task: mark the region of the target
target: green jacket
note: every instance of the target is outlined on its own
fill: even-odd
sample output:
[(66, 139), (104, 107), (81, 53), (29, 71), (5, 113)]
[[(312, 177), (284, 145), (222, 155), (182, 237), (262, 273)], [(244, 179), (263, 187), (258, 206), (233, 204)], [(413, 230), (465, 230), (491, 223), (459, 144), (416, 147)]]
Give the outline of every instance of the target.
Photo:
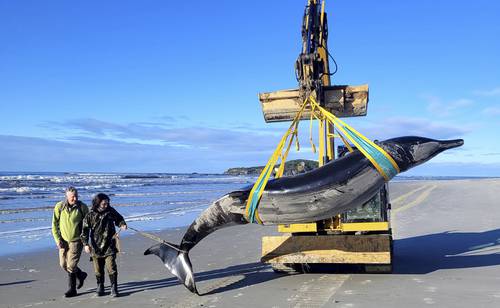
[(89, 211), (87, 205), (80, 201), (78, 201), (71, 209), (66, 200), (57, 203), (54, 209), (52, 224), (52, 232), (54, 239), (57, 245), (62, 240), (69, 242), (81, 240), (80, 239), (82, 228), (82, 221)]
[(92, 210), (85, 218), (83, 222), (83, 227), (81, 235), (81, 239), (84, 245), (88, 245), (90, 237), (90, 243), (93, 249), (92, 255), (102, 257), (115, 254), (119, 251), (116, 246), (115, 232), (115, 226), (120, 227), (127, 224), (124, 219), (113, 207), (109, 206), (106, 210), (102, 212)]

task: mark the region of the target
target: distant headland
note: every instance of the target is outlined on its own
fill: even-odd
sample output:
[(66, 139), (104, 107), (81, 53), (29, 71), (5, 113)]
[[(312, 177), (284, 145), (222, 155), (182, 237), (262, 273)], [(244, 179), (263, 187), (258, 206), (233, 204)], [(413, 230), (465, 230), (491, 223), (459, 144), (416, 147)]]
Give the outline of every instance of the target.
[[(284, 175), (286, 176), (290, 176), (309, 171), (318, 168), (318, 162), (312, 160), (296, 159), (298, 160), (293, 160), (285, 162), (285, 166)], [(255, 167), (242, 167), (230, 168), (223, 173), (226, 175), (258, 175), (263, 171), (264, 166), (259, 166)], [(275, 166), (278, 167), (279, 165)]]

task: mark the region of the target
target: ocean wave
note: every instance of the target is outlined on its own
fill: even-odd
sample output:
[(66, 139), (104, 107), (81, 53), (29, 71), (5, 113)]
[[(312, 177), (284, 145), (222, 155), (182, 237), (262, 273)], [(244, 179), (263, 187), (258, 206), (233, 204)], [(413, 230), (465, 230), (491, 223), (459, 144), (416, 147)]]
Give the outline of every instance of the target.
[[(50, 232), (52, 212), (56, 202), (64, 199), (64, 190), (70, 185), (76, 187), (79, 191), (79, 196), (90, 208), (91, 199), (96, 192), (104, 192), (112, 197), (112, 203), (128, 222), (138, 221), (137, 225), (147, 229), (151, 226), (167, 227), (173, 225), (182, 225), (189, 224), (195, 216), (206, 208), (217, 197), (251, 181), (252, 177), (239, 177), (219, 175), (195, 174), (178, 174), (156, 173), (152, 174), (132, 173), (26, 173), (16, 174), (4, 172), (0, 174), (0, 237), (9, 239), (19, 244), (23, 238), (37, 238), (33, 234), (44, 235), (48, 243), (51, 238)], [(147, 221), (156, 221), (151, 223)]]
[[(38, 194), (50, 194), (52, 193), (63, 194), (68, 185), (60, 186), (46, 186), (21, 186), (4, 188), (0, 188), (0, 194), (15, 194), (19, 195)], [(119, 189), (139, 187), (148, 185), (145, 183), (102, 183), (96, 184), (92, 183), (89, 185), (73, 185), (81, 192), (89, 191), (93, 192), (94, 191), (106, 189), (106, 190), (119, 188)]]
[[(114, 203), (112, 206), (117, 208), (122, 207), (127, 208), (131, 208), (138, 207), (136, 208), (147, 207), (163, 207), (167, 208), (169, 206), (187, 206), (194, 207), (202, 205), (207, 205), (211, 202), (206, 199), (197, 199), (195, 200), (184, 200), (164, 201), (166, 200), (156, 201), (139, 202), (131, 203)], [(28, 213), (43, 212), (52, 212), (54, 208), (53, 204), (49, 206), (45, 206), (24, 208), (14, 208), (0, 209), (0, 215), (7, 215)], [(175, 207), (176, 210), (180, 207)], [(0, 219), (0, 224), (2, 221)]]
[(204, 210), (205, 207), (200, 207), (196, 208), (183, 208), (169, 211), (165, 211), (154, 213), (146, 213), (138, 215), (129, 216), (126, 220), (128, 222), (141, 221), (145, 221), (160, 220), (168, 218), (170, 216), (183, 216), (189, 213), (198, 213)]
[(50, 176), (34, 175), (3, 175), (5, 176), (0, 176), (0, 180), (5, 181), (13, 181), (17, 182), (22, 181), (42, 181), (51, 178)]
[(124, 188), (138, 186), (163, 185), (181, 185), (204, 184), (235, 184), (248, 183), (250, 178), (240, 177), (215, 176), (169, 175), (143, 174), (126, 175), (116, 174), (117, 175), (79, 176), (81, 175), (73, 176), (64, 175), (54, 176), (30, 176), (26, 175), (12, 176), (0, 176), (0, 192), (10, 192), (27, 193), (35, 191), (63, 191), (69, 185), (77, 187), (79, 189), (91, 190), (96, 189), (121, 187)]
[(54, 208), (54, 206), (43, 206), (39, 207), (21, 208), (16, 208), (2, 209), (0, 210), (0, 214), (13, 214), (30, 212), (47, 211), (52, 211)]
[(114, 193), (110, 194), (111, 196), (122, 197), (136, 197), (155, 196), (159, 196), (178, 195), (182, 195), (201, 194), (206, 193), (223, 192), (223, 190), (219, 189), (215, 189), (211, 190), (203, 190), (181, 191), (159, 192), (148, 192), (126, 193)]
[[(180, 205), (191, 205), (208, 204), (210, 200), (204, 199), (193, 199), (191, 200), (178, 200), (168, 201), (164, 200), (156, 201), (138, 202), (132, 203), (113, 203), (112, 206), (115, 207), (136, 207), (157, 206)], [(54, 205), (48, 206), (33, 207), (23, 208), (14, 208), (0, 209), (0, 215), (14, 214), (23, 213), (33, 212), (48, 211), (53, 211)]]
[(28, 228), (16, 230), (2, 231), (0, 231), (0, 237), (7, 237), (5, 236), (20, 234), (28, 232), (35, 232), (42, 231), (51, 230), (51, 226), (43, 226), (45, 227)]
[(124, 175), (120, 178), (125, 179), (156, 179), (161, 178), (160, 176), (156, 175)]
[(25, 194), (33, 192), (31, 187), (11, 187), (9, 188), (0, 188), (0, 193), (5, 192), (12, 192), (20, 194)]
[[(128, 222), (138, 221), (159, 220), (165, 219), (172, 215), (177, 217), (182, 216), (189, 213), (200, 212), (207, 206), (205, 205), (199, 205), (194, 207), (184, 207), (173, 209), (142, 213), (124, 215), (125, 220)], [(27, 233), (39, 232), (41, 231), (50, 230), (51, 228), (50, 223), (46, 226), (39, 227), (33, 228), (26, 228), (15, 230), (4, 231), (0, 231), (0, 238), (13, 237), (23, 235)], [(42, 218), (27, 218), (25, 219), (20, 219), (16, 222), (44, 221), (44, 219)], [(49, 217), (46, 221), (52, 221)]]
[(36, 193), (41, 194), (55, 192), (64, 192), (64, 191), (66, 187), (51, 187), (43, 186), (39, 187), (35, 186), (21, 186), (23, 187), (18, 187), (0, 188), (0, 193), (13, 193), (21, 195), (28, 194), (32, 194)]
[(155, 206), (176, 205), (180, 205), (201, 204), (206, 204), (209, 202), (205, 199), (196, 199), (198, 200), (168, 201), (163, 200), (161, 201), (150, 201), (146, 202), (126, 203), (115, 203), (114, 202), (113, 207), (134, 207)]
[(0, 220), (0, 224), (10, 223), (14, 223), (31, 222), (36, 222), (51, 221), (52, 217), (48, 217), (50, 218), (20, 218), (16, 219)]

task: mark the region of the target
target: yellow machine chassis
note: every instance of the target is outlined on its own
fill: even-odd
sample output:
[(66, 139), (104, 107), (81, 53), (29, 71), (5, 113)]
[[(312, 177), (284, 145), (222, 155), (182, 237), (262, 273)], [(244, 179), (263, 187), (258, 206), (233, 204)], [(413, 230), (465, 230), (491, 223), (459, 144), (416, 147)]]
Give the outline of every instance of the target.
[(261, 261), (275, 265), (284, 264), (288, 265), (321, 264), (354, 264), (386, 266), (384, 271), (391, 271), (390, 266), (392, 262), (392, 238), (390, 234), (354, 235), (299, 235), (267, 236), (262, 238), (262, 256)]
[[(328, 263), (343, 264), (364, 264), (366, 271), (381, 272), (390, 272), (392, 261), (392, 235), (389, 221), (343, 223), (338, 215), (330, 219), (318, 222), (299, 224), (279, 225), (277, 231), (288, 234), (281, 236), (266, 236), (262, 238), (262, 262), (271, 263), (274, 270), (290, 268), (294, 268), (308, 264)], [(323, 97), (315, 97), (327, 111), (339, 117), (348, 117), (363, 116), (367, 114), (368, 92), (368, 85), (356, 86), (331, 86), (327, 47), (327, 33), (323, 33), (326, 24), (325, 1), (308, 0), (308, 6), (315, 5), (321, 2), (319, 37), (320, 46), (318, 53), (326, 73), (322, 75)], [(304, 75), (298, 89), (286, 90), (259, 94), (265, 122), (289, 121), (298, 116), (305, 120), (314, 118), (308, 109), (302, 114), (298, 112), (305, 97), (303, 91), (304, 80), (311, 79), (314, 73), (314, 66), (307, 61), (300, 64)], [(334, 126), (325, 119), (318, 119), (318, 136), (319, 146), (318, 161), (320, 166), (335, 158), (334, 149)], [(308, 38), (303, 38), (303, 53), (307, 52), (306, 47)], [(303, 23), (308, 26), (308, 18)]]
[(318, 225), (315, 221), (314, 223), (292, 224), (283, 224), (278, 226), (278, 232), (287, 233), (297, 233), (325, 231), (355, 232), (382, 231), (389, 231), (390, 227), (389, 222), (373, 222), (351, 223), (340, 223), (337, 227), (319, 230)]
[(278, 231), (286, 234), (279, 236), (266, 236), (262, 238), (262, 262), (272, 264), (274, 271), (293, 272), (307, 264), (351, 264), (362, 265), (365, 272), (378, 273), (388, 273), (392, 271), (392, 235), (389, 222), (342, 223), (338, 217), (330, 224), (324, 222), (320, 228), (319, 223), (291, 224), (287, 225), (283, 224), (278, 226)]

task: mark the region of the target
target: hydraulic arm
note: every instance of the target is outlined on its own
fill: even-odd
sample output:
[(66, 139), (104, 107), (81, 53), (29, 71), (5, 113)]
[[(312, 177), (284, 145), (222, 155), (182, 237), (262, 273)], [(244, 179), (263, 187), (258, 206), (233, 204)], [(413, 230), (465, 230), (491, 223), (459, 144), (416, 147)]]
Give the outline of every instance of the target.
[(325, 0), (309, 0), (304, 12), (302, 28), (302, 49), (295, 63), (295, 70), (301, 96), (305, 98), (311, 94), (315, 95), (316, 99), (320, 102), (324, 101), (323, 90), (325, 86), (330, 86), (330, 76), (327, 43), (328, 38), (327, 15), (325, 12)]

